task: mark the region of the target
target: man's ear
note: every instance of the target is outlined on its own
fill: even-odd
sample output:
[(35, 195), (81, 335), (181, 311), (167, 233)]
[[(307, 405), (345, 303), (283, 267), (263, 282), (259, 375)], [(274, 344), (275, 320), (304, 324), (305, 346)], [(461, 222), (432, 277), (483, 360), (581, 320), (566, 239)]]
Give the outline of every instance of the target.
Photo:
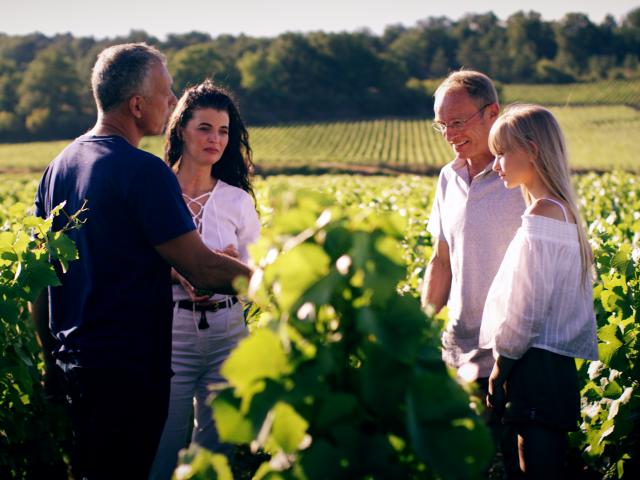
[(500, 108), (498, 103), (493, 103), (486, 107), (489, 112), (489, 118), (494, 119), (495, 119), (499, 116), (500, 112)]
[(142, 116), (142, 110), (144, 103), (144, 97), (140, 95), (134, 95), (129, 99), (128, 103), (129, 111), (135, 118), (140, 119)]

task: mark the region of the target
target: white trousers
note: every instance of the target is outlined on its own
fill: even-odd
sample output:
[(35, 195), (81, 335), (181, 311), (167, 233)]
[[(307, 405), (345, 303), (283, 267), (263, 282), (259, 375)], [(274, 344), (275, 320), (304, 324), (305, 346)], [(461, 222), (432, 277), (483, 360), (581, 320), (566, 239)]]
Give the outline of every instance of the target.
[[(212, 451), (220, 450), (220, 444), (212, 415), (210, 404), (211, 396), (216, 392), (215, 385), (225, 381), (220, 374), (220, 367), (240, 340), (247, 335), (241, 303), (213, 312), (206, 312), (209, 329), (200, 330), (197, 328), (202, 313), (174, 307), (172, 347), (172, 368), (174, 375), (171, 380), (171, 391), (168, 417), (162, 435), (149, 479), (158, 480), (170, 479), (176, 466), (179, 450), (186, 447), (189, 443), (188, 434), (191, 429), (190, 421), (193, 412), (194, 423), (190, 440)], [(214, 385), (213, 392), (210, 386)]]

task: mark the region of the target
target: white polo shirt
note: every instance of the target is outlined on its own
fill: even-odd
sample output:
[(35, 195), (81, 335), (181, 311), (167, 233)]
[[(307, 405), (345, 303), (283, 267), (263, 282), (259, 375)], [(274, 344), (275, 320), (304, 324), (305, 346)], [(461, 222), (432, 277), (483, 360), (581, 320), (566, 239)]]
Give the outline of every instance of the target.
[(443, 360), (449, 365), (458, 369), (468, 364), (478, 366), (478, 377), (489, 377), (494, 361), (491, 350), (479, 349), (478, 344), (484, 306), (489, 288), (499, 268), (507, 248), (521, 224), (521, 217), (526, 207), (520, 188), (508, 190), (490, 164), (470, 182), (465, 160), (458, 158), (443, 167), (440, 173), (435, 197), (427, 228), (433, 238), (446, 242), (449, 247), (452, 277), (448, 304), (449, 320), (442, 338)]

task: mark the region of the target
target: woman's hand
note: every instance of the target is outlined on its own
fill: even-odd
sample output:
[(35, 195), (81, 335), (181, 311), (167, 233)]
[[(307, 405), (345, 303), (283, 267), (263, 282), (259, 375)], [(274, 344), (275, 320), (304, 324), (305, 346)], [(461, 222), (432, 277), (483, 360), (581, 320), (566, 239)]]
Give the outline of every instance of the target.
[(488, 382), (488, 394), (486, 398), (486, 406), (493, 411), (496, 416), (500, 417), (504, 411), (506, 403), (505, 383), (515, 362), (516, 361), (502, 356), (498, 356), (495, 363)]
[(494, 411), (496, 415), (500, 416), (504, 410), (506, 402), (506, 397), (503, 383), (499, 383), (490, 377), (488, 385), (488, 392), (487, 396), (485, 400), (487, 408), (488, 408)]
[(210, 295), (197, 295), (195, 287), (192, 286), (189, 281), (176, 271), (172, 268), (172, 278), (175, 280), (182, 286), (189, 296), (192, 302), (196, 303), (205, 302), (209, 299)]
[(238, 259), (240, 258), (240, 254), (238, 250), (233, 244), (229, 244), (221, 250), (218, 250), (218, 252), (234, 258)]

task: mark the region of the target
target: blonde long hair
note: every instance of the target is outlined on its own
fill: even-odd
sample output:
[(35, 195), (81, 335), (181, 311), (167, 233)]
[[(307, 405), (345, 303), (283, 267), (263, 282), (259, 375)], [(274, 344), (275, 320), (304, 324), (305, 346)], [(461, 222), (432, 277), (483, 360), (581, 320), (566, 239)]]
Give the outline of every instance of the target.
[[(493, 155), (519, 148), (535, 156), (534, 167), (540, 178), (551, 194), (565, 202), (576, 220), (582, 264), (582, 278), (583, 282), (592, 277), (593, 265), (593, 257), (584, 226), (577, 206), (576, 197), (571, 181), (566, 144), (562, 131), (557, 121), (550, 111), (538, 105), (524, 104), (515, 104), (508, 106), (492, 127), (489, 138), (489, 147)], [(525, 186), (520, 186), (527, 206), (532, 203), (532, 196)]]

